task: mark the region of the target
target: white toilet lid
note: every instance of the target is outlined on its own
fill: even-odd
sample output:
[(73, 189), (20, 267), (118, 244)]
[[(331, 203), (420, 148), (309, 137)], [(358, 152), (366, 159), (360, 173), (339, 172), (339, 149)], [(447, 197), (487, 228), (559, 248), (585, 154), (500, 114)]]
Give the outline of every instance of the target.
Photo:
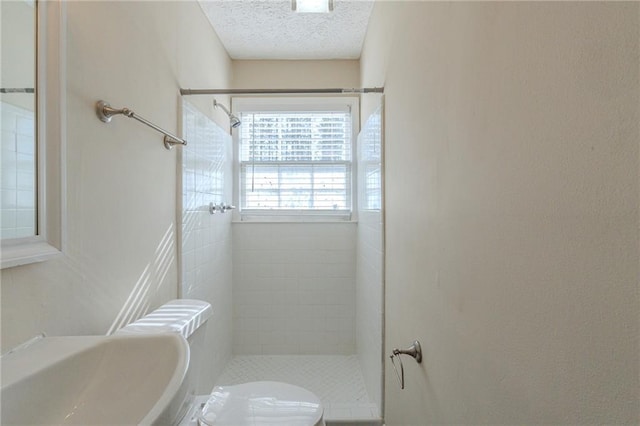
[(200, 420), (203, 425), (216, 426), (314, 426), (322, 420), (323, 409), (319, 398), (311, 392), (301, 387), (278, 382), (272, 382), (262, 381), (230, 386), (216, 386), (202, 411)]

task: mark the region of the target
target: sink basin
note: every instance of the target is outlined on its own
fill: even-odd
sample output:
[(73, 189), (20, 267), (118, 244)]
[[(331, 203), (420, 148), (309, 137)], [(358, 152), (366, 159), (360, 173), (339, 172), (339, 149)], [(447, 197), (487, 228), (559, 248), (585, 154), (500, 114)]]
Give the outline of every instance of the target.
[(2, 356), (1, 411), (1, 424), (80, 424), (84, 425), (97, 424), (124, 425), (137, 424), (165, 424), (175, 420), (167, 418), (171, 405), (176, 404), (189, 363), (189, 348), (185, 339), (177, 334), (158, 334), (154, 335), (116, 336), (44, 337), (27, 346)]

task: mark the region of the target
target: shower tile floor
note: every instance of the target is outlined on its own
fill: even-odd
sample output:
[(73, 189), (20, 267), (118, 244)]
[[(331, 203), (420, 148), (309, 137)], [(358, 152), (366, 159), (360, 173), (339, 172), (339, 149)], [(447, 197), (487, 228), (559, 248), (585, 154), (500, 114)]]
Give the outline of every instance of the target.
[(357, 356), (324, 355), (242, 355), (233, 358), (222, 373), (216, 385), (231, 385), (254, 381), (279, 381), (306, 388), (318, 396), (322, 402), (325, 410), (324, 419), (331, 424), (358, 423), (379, 424), (379, 410), (376, 404), (369, 401)]

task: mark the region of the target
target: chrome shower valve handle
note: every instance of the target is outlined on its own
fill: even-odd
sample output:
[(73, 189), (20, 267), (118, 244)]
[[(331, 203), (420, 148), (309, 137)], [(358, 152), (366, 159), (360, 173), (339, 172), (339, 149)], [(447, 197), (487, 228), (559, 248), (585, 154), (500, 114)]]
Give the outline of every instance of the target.
[[(422, 353), (421, 346), (419, 341), (415, 340), (409, 348), (402, 350), (394, 348), (390, 357), (397, 378), (401, 389), (405, 389), (404, 370), (401, 355), (408, 355), (414, 358), (418, 364), (422, 362)], [(400, 364), (400, 372), (398, 372), (394, 359), (397, 358)]]
[(218, 212), (223, 213), (227, 211), (236, 209), (236, 207), (235, 206), (222, 203), (218, 204), (214, 204), (213, 202), (210, 202), (209, 207), (209, 213), (213, 215), (214, 214)]
[(404, 350), (400, 350), (396, 348), (392, 350), (393, 356), (398, 356), (402, 354), (411, 356), (415, 359), (417, 363), (422, 363), (422, 353), (421, 346), (419, 341), (415, 340), (412, 345), (408, 348)]

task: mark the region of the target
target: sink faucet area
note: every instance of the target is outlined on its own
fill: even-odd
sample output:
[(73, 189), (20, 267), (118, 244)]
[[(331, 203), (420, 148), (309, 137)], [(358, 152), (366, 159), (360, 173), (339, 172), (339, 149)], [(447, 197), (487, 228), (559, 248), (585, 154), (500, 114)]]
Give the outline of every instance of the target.
[(115, 424), (122, 425), (145, 424), (166, 424), (175, 421), (171, 416), (184, 401), (186, 393), (182, 385), (189, 363), (189, 347), (185, 339), (179, 333), (131, 336), (96, 336), (44, 337), (2, 356), (1, 409), (1, 425), (18, 424)]

